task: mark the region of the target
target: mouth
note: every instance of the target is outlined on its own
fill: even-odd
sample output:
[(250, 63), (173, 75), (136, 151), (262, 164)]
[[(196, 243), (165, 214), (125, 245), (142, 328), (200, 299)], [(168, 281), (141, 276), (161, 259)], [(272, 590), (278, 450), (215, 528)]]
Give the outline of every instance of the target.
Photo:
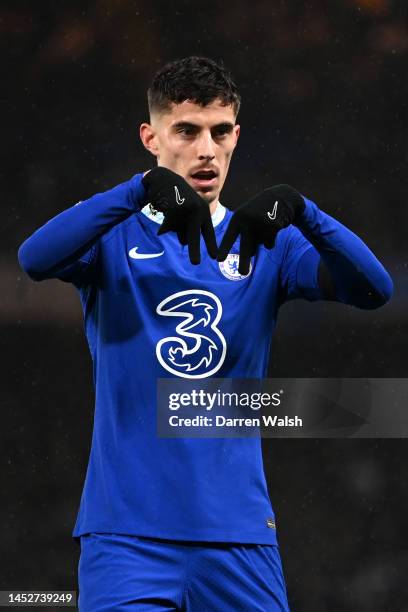
[(218, 174), (213, 170), (201, 170), (191, 175), (191, 178), (195, 186), (199, 188), (205, 188), (212, 187), (217, 183)]

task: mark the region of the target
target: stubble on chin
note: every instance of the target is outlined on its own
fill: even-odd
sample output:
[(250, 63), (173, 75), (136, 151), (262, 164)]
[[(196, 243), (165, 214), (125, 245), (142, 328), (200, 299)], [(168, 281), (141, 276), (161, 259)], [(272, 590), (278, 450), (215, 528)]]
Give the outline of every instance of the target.
[(210, 209), (211, 214), (213, 213), (215, 209), (211, 211), (211, 206), (216, 202), (218, 202), (219, 193), (209, 192), (205, 193), (197, 192), (200, 197), (207, 203)]
[(212, 192), (206, 192), (208, 193), (202, 192), (197, 192), (200, 197), (209, 205), (217, 199), (217, 196)]

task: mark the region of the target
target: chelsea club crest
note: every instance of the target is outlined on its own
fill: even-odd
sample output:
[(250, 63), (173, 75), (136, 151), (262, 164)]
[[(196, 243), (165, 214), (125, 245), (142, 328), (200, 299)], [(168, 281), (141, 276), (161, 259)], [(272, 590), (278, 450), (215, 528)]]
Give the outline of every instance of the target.
[(239, 260), (239, 254), (234, 254), (230, 253), (224, 261), (219, 262), (219, 266), (220, 270), (224, 276), (228, 279), (233, 281), (237, 281), (242, 280), (246, 278), (251, 274), (252, 270), (252, 263), (250, 263), (249, 273), (245, 275), (241, 275), (238, 270)]

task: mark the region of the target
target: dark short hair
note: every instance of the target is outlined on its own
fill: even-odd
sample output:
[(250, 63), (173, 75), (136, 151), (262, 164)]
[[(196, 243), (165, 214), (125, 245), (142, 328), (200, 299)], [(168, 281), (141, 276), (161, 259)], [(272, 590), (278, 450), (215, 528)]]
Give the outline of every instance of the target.
[(157, 112), (166, 112), (170, 110), (172, 103), (179, 104), (187, 100), (204, 107), (219, 98), (225, 106), (232, 105), (236, 116), (241, 105), (241, 97), (235, 84), (230, 74), (225, 68), (222, 62), (218, 62), (205, 57), (190, 56), (185, 58), (167, 63), (156, 73), (147, 92), (149, 110), (150, 114)]

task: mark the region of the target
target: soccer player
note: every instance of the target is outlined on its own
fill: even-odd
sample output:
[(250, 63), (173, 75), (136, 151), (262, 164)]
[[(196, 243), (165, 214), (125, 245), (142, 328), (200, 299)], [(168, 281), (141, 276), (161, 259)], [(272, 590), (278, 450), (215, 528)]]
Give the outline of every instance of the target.
[(79, 291), (84, 313), (85, 329), (92, 357), (96, 400), (92, 445), (83, 493), (73, 536), (80, 542), (79, 585), (81, 611), (123, 610), (262, 611), (289, 610), (277, 540), (276, 524), (266, 486), (259, 438), (165, 439), (156, 436), (156, 382), (161, 376), (201, 380), (211, 376), (263, 378), (266, 374), (271, 341), (279, 305), (294, 298), (330, 299), (368, 309), (382, 306), (392, 295), (392, 281), (384, 268), (361, 239), (293, 188), (283, 184), (265, 190), (232, 212), (218, 201), (241, 128), (236, 122), (241, 98), (231, 77), (224, 67), (207, 58), (190, 57), (165, 65), (154, 78), (147, 94), (151, 121), (140, 126), (142, 144), (157, 159), (157, 167), (139, 173), (118, 186), (80, 202), (58, 214), (26, 240), (19, 249), (19, 263), (34, 281), (55, 277), (74, 284)]

